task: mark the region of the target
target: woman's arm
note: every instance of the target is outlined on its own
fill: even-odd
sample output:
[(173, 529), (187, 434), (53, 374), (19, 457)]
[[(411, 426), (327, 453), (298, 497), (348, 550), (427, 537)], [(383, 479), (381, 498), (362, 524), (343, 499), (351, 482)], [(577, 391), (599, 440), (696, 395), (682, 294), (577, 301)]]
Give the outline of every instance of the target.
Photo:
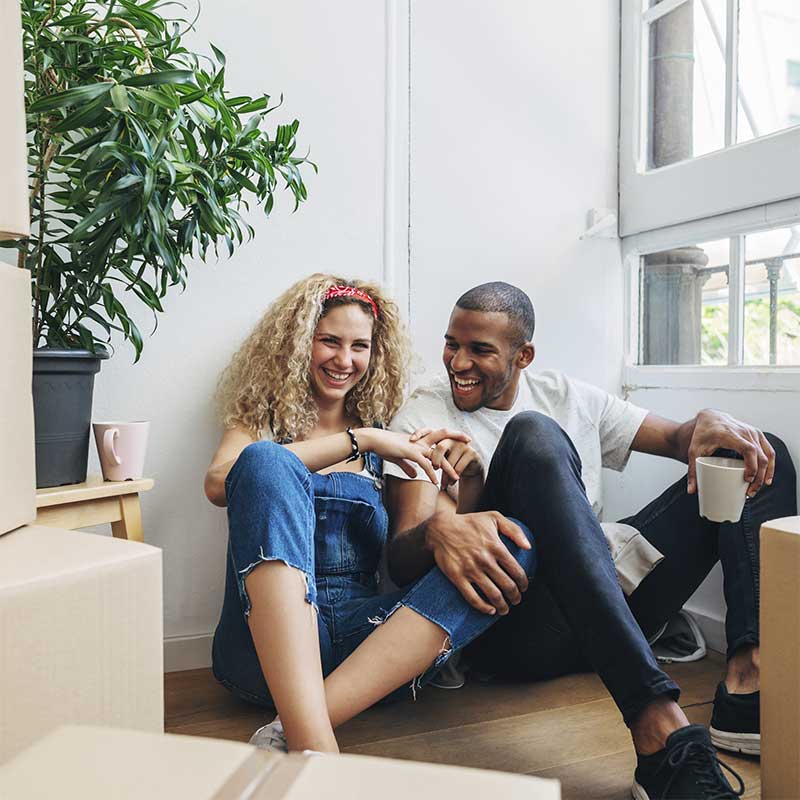
[[(433, 442), (441, 439), (464, 435), (444, 428), (412, 443), (407, 435), (370, 427), (353, 429), (360, 452), (373, 452), (398, 464), (411, 477), (415, 477), (419, 466), (435, 484), (436, 477), (427, 455)], [(255, 440), (249, 431), (237, 426), (226, 431), (207, 471), (204, 486), (206, 496), (214, 504), (223, 508), (228, 504), (225, 494), (225, 479), (242, 451)], [(310, 472), (316, 472), (344, 461), (352, 452), (351, 436), (344, 432), (284, 445), (302, 460)]]
[[(249, 430), (239, 426), (226, 430), (205, 476), (204, 489), (207, 497), (214, 504), (221, 507), (226, 507), (225, 482), (228, 474), (243, 450), (256, 441)], [(350, 436), (343, 432), (305, 441), (284, 445), (299, 457), (311, 472), (315, 472), (343, 461), (352, 453)], [(363, 432), (368, 429), (356, 429), (354, 433), (362, 450), (366, 449), (365, 445), (369, 437)]]
[(224, 508), (227, 504), (225, 492), (225, 479), (241, 453), (247, 446), (255, 441), (251, 433), (244, 428), (238, 426), (224, 431), (222, 439), (207, 471), (204, 482), (204, 491), (210, 502)]

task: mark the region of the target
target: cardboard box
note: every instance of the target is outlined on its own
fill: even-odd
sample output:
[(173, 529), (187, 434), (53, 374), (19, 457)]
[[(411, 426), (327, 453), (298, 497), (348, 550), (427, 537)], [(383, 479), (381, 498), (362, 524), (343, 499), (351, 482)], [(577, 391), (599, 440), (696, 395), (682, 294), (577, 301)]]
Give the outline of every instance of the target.
[(766, 800), (785, 800), (800, 798), (800, 517), (788, 517), (763, 523), (760, 534), (761, 548), (760, 652), (761, 664), (761, 751), (762, 797)]
[(31, 303), (29, 272), (0, 263), (0, 375), (3, 379), (0, 394), (0, 535), (8, 531), (33, 521), (36, 515), (33, 405), (31, 392), (32, 378)]
[(163, 731), (163, 646), (161, 550), (148, 545), (88, 533), (36, 526), (26, 526), (0, 536), (0, 763), (58, 726), (67, 723), (105, 724), (156, 732)]
[(211, 739), (170, 735), (159, 736), (120, 730), (70, 726), (62, 728), (0, 768), (0, 796), (5, 800), (48, 800), (55, 798), (90, 800), (152, 800), (344, 800), (443, 800), (454, 797), (462, 800), (560, 800), (559, 782), (519, 775), (360, 756), (286, 756), (259, 751), (249, 745)]

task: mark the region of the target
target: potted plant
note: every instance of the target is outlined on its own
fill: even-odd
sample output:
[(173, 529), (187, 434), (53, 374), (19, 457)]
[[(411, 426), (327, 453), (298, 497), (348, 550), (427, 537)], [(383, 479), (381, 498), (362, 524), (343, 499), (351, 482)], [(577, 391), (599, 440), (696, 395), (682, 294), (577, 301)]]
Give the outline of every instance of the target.
[(277, 106), (267, 97), (232, 96), (225, 86), (225, 56), (213, 45), (214, 60), (188, 51), (181, 38), (194, 24), (162, 13), (171, 3), (154, 0), (22, 0), (32, 236), (17, 242), (19, 266), (31, 271), (37, 464), (37, 483), (40, 487), (85, 481), (93, 380), (114, 334), (131, 343), (138, 361), (144, 339), (128, 310), (128, 300), (143, 304), (156, 315), (163, 310), (161, 300), (173, 286), (185, 287), (190, 259), (224, 247), (230, 255), (254, 231), (241, 214), (251, 199), (269, 215), (279, 187), (289, 190), (295, 209), (307, 196), (301, 170), (312, 163), (295, 154), (298, 120), (267, 133), (263, 120)]

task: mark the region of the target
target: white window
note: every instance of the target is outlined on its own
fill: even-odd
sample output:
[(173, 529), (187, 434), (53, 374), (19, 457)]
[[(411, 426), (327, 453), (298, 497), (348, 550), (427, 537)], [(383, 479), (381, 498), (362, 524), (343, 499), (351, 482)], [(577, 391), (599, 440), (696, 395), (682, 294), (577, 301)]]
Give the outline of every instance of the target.
[(624, 236), (782, 201), (800, 194), (800, 0), (622, 0), (622, 57), (620, 153), (620, 232)]
[(629, 302), (625, 383), (633, 386), (800, 389), (800, 0), (622, 0), (622, 63), (620, 137), (620, 223)]

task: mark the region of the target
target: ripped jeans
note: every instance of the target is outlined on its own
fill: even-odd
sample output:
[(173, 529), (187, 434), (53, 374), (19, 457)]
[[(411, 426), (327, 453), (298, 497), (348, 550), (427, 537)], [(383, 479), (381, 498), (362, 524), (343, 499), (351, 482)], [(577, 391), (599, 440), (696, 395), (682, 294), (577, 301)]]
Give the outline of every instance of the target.
[[(444, 629), (443, 652), (412, 686), (423, 687), (452, 654), (463, 647), (489, 628), (499, 617), (475, 611), (436, 566), (409, 588), (379, 595), (376, 573), (389, 526), (381, 495), (381, 459), (368, 452), (365, 473), (336, 472), (323, 475), (310, 472), (299, 458), (284, 446), (262, 440), (245, 448), (226, 478), (229, 536), (225, 593), (220, 620), (213, 639), (212, 666), (215, 678), (240, 698), (260, 705), (273, 706), (247, 623), (250, 607), (244, 579), (263, 561), (279, 560), (301, 571), (306, 579), (306, 600), (316, 608), (323, 675), (328, 675), (358, 647), (380, 622), (401, 606), (407, 607)], [(531, 579), (536, 569), (535, 548), (524, 550), (502, 539)], [(521, 526), (532, 542), (530, 531)]]

